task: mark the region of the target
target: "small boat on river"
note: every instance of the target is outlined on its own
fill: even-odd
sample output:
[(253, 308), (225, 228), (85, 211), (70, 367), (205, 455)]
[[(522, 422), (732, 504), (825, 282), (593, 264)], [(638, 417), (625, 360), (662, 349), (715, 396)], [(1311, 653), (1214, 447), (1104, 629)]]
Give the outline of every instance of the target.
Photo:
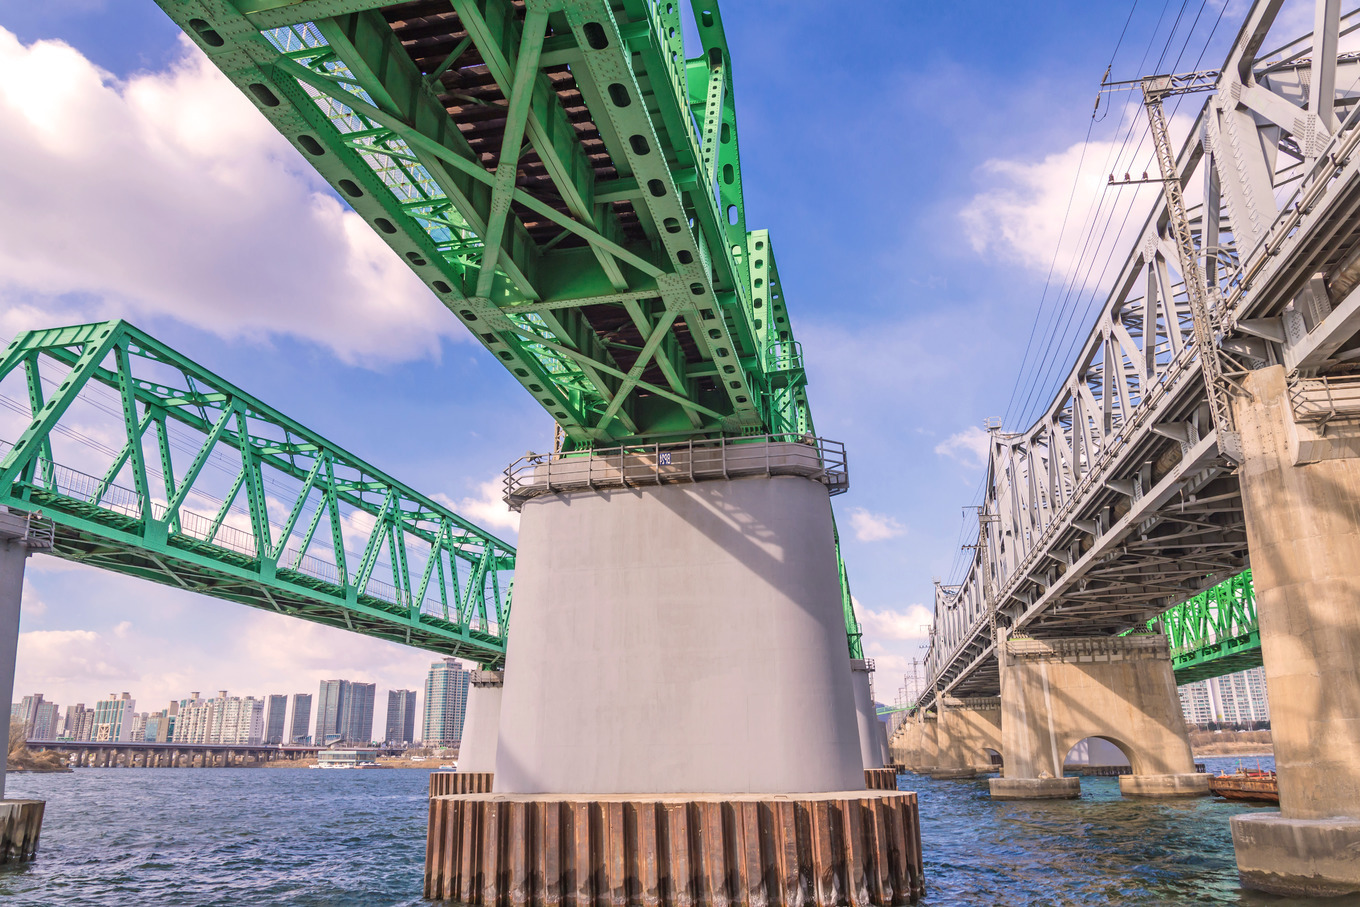
[(1239, 765), (1238, 772), (1231, 774), (1220, 773), (1209, 778), (1209, 789), (1212, 794), (1229, 799), (1260, 802), (1279, 803), (1277, 778), (1275, 771), (1256, 769), (1244, 769)]

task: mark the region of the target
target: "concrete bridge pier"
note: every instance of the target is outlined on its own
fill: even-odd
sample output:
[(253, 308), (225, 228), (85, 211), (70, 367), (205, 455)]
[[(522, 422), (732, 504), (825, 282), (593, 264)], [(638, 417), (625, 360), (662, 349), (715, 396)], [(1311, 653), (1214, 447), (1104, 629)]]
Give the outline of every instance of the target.
[(851, 675), (860, 745), (864, 770), (875, 770), (884, 768), (886, 763), (880, 737), (880, 724), (875, 710), (871, 692), (871, 675), (874, 669), (872, 661), (867, 659), (850, 659)]
[(1244, 453), (1239, 472), (1271, 716), (1281, 811), (1257, 812), (1234, 817), (1231, 824), (1240, 876), (1245, 886), (1285, 895), (1338, 895), (1360, 891), (1360, 676), (1356, 669), (1360, 643), (1360, 432), (1343, 418), (1323, 428), (1296, 423), (1283, 367), (1277, 366), (1251, 372), (1244, 383), (1252, 398), (1240, 397), (1234, 403)]
[(937, 736), (937, 718), (917, 713), (904, 721), (890, 743), (890, 752), (894, 762), (903, 766), (906, 770), (917, 773), (928, 772), (935, 767), (937, 756), (936, 740)]
[[(12, 703), (24, 573), (26, 559), (33, 550), (51, 547), (51, 536), (41, 537), (27, 515), (0, 508), (0, 703)], [(36, 853), (44, 808), (44, 800), (5, 800), (5, 778), (8, 750), (7, 744), (0, 747), (0, 863), (31, 860)], [(6, 722), (4, 739), (8, 740), (8, 722)]]
[(998, 799), (1074, 798), (1080, 796), (1080, 780), (1063, 776), (1065, 756), (1076, 743), (1088, 737), (1101, 737), (1118, 747), (1128, 759), (1133, 773), (1120, 777), (1120, 791), (1127, 796), (1158, 797), (1198, 796), (1208, 794), (1208, 776), (1196, 772), (1164, 636), (1143, 634), (1120, 637), (1037, 639), (1011, 637), (1005, 641), (1001, 672), (1003, 775), (990, 781), (991, 796)]
[(472, 672), (468, 694), (466, 715), (458, 761), (459, 774), (495, 772), (504, 676), (502, 671), (478, 670)]
[(1000, 698), (982, 698), (952, 699), (946, 698), (936, 721), (936, 755), (930, 776), (937, 779), (969, 779), (994, 770), (989, 751), (1002, 752), (1002, 715)]
[[(515, 582), (515, 630), (509, 637), (491, 793), (461, 793), (431, 798), (425, 895), (485, 907), (519, 898), (536, 907), (572, 900), (659, 905), (773, 902), (786, 885), (804, 886), (807, 907), (854, 903), (887, 907), (913, 901), (923, 890), (915, 794), (867, 789), (846, 635), (825, 464), (811, 444), (749, 438), (714, 444), (594, 455), (563, 456), (539, 465), (530, 490), (515, 493), (522, 512)], [(490, 842), (471, 851), (462, 841)]]

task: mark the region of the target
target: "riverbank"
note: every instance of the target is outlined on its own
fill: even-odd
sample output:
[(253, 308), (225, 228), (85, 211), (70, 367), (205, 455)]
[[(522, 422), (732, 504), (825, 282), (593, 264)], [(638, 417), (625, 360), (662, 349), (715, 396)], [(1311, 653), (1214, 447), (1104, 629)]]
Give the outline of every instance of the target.
[(1196, 757), (1209, 756), (1248, 756), (1273, 757), (1273, 742), (1270, 730), (1236, 731), (1209, 731), (1197, 730), (1190, 732), (1190, 740), (1193, 752)]

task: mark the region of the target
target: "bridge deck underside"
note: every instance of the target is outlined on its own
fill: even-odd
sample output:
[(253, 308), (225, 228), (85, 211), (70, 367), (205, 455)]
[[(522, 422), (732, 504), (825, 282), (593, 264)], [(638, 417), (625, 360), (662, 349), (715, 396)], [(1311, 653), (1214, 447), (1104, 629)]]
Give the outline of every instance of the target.
[[(499, 165), (510, 104), (473, 41), (438, 79), (437, 98), (479, 161), (493, 175)], [(469, 30), (446, 0), (421, 0), (387, 7), (381, 13), (417, 69), (424, 74), (436, 71), (451, 53), (470, 39)], [(568, 62), (542, 68), (588, 162), (597, 186), (616, 185), (621, 175), (586, 104), (585, 97)], [(604, 302), (577, 309), (588, 326), (610, 350), (619, 370), (631, 371), (648, 339), (621, 305)], [(574, 216), (535, 147), (527, 144), (520, 155), (515, 185), (548, 204), (565, 218)], [(624, 244), (647, 248), (656, 240), (656, 224), (628, 198), (604, 201), (604, 219)], [(588, 249), (589, 243), (579, 236), (564, 232), (558, 223), (544, 217), (517, 200), (511, 200), (511, 210), (538, 248)], [(683, 320), (677, 320), (672, 329), (686, 363), (694, 371), (704, 357)], [(695, 378), (697, 397), (722, 393), (714, 375)], [(664, 386), (667, 379), (659, 364), (651, 361), (640, 376), (646, 382)], [(553, 47), (553, 34), (545, 40), (545, 48)]]
[[(1213, 434), (1191, 445), (1146, 432), (1121, 458), (1126, 464), (1145, 464), (1150, 487), (1135, 499), (1108, 487), (1093, 492), (1041, 564), (1002, 592), (997, 609), (1012, 625), (1011, 635), (1029, 635), (1037, 638), (1114, 635), (1140, 626), (1172, 606), (1248, 566), (1247, 545), (1238, 479), (1219, 455)], [(963, 647), (938, 678), (941, 692), (957, 696), (997, 696), (1000, 680), (994, 649), (981, 614)], [(1179, 397), (1165, 403), (1162, 421), (1185, 420), (1200, 403), (1196, 374)], [(1096, 537), (1076, 527), (1081, 522), (1098, 523), (1109, 528)], [(1213, 659), (1208, 653), (1199, 663), (1199, 670), (1228, 673), (1208, 666)]]

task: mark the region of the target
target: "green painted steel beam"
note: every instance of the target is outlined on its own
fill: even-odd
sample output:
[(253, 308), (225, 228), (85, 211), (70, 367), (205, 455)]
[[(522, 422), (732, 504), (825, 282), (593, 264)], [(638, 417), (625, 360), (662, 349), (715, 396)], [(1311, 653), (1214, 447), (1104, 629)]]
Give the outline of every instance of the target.
[[(24, 333), (0, 358), (0, 382), (25, 383), (32, 416), (0, 458), (0, 505), (40, 514), (55, 525), (55, 554), (69, 560), (492, 666), (504, 663), (515, 548), (127, 324), (119, 321)], [(102, 419), (98, 443), (76, 444), (69, 439), (91, 437), (90, 419)]]
[(693, 4), (703, 52), (686, 60), (678, 6), (635, 0), (466, 0), (421, 4), (351, 0), (157, 0), (164, 10), (464, 324), (564, 429), (568, 449), (648, 440), (810, 430), (804, 369), (778, 282), (769, 233), (747, 230), (737, 133), (733, 63), (716, 3)]
[(1177, 684), (1183, 684), (1245, 670), (1262, 665), (1259, 629), (1251, 571), (1247, 570), (1215, 586), (1168, 610), (1148, 624), (1150, 629), (1159, 630), (1167, 637)]

